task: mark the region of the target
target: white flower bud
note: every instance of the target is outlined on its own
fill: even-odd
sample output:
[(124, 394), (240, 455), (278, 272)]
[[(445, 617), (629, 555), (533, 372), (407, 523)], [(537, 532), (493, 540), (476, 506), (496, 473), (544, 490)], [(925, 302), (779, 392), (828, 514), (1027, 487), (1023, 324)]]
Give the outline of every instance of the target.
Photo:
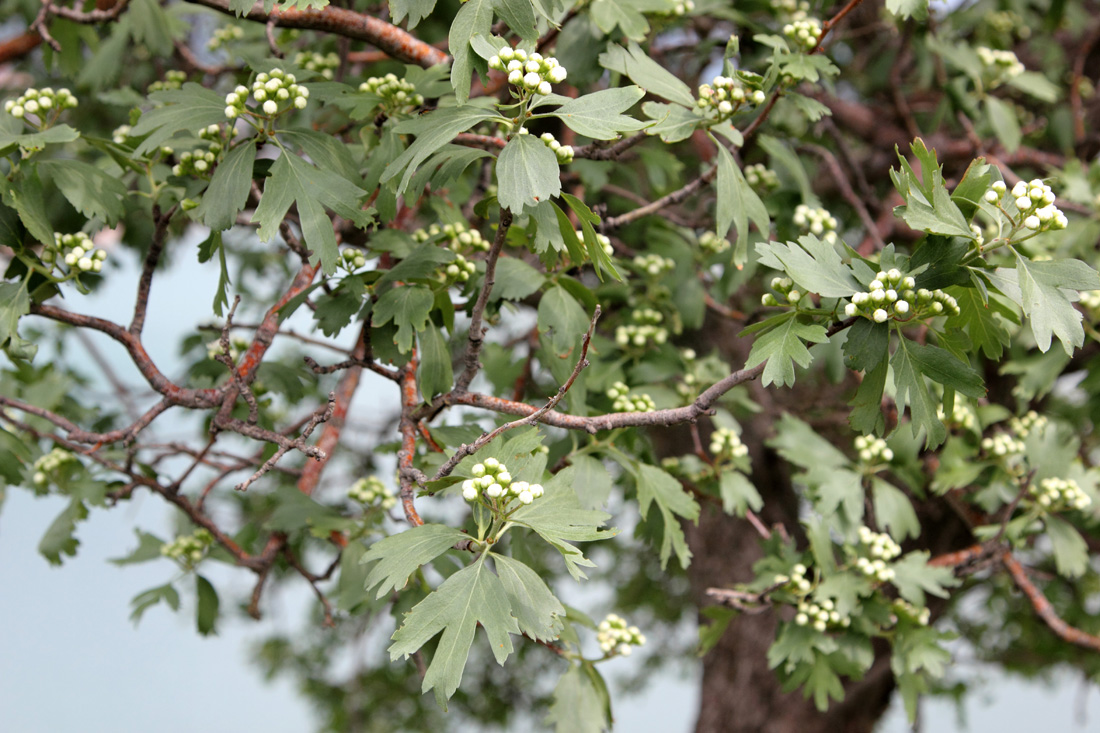
[(876, 309), (873, 314), (873, 318), (875, 322), (880, 323), (885, 322), (888, 318), (887, 312), (883, 309)]

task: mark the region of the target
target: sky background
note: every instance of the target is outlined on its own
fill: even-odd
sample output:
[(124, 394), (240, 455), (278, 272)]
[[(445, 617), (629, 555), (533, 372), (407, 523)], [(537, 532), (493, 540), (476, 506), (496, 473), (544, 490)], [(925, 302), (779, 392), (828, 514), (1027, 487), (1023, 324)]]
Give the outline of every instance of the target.
[[(35, 550), (42, 535), (67, 502), (59, 497), (37, 498), (24, 489), (9, 489), (0, 514), (0, 728), (6, 733), (170, 733), (262, 730), (266, 733), (299, 733), (314, 729), (310, 708), (286, 677), (268, 685), (249, 661), (251, 645), (275, 631), (298, 628), (314, 600), (304, 582), (281, 594), (265, 594), (262, 624), (242, 616), (225, 601), (250, 590), (253, 574), (215, 564), (204, 570), (223, 594), (223, 613), (216, 638), (197, 635), (189, 592), (182, 592), (184, 607), (176, 614), (163, 605), (150, 608), (136, 628), (129, 619), (131, 598), (178, 575), (175, 565), (165, 560), (118, 568), (106, 560), (126, 555), (136, 546), (135, 526), (164, 537), (172, 536), (173, 517), (160, 498), (138, 491), (132, 501), (111, 510), (95, 510), (79, 528), (80, 552), (56, 569)], [(1065, 672), (1044, 685), (1008, 679), (990, 667), (965, 671), (988, 681), (965, 705), (965, 728), (951, 703), (927, 702), (922, 709), (925, 732), (1100, 731), (1100, 693)], [(157, 278), (150, 305), (146, 344), (155, 362), (174, 374), (180, 336), (208, 319), (214, 284), (193, 257), (195, 240), (175, 243), (177, 266)], [(614, 696), (617, 730), (686, 733), (692, 729), (697, 701), (696, 677), (668, 672), (637, 697)], [(112, 275), (111, 285), (90, 298), (71, 299), (66, 306), (114, 320), (128, 320), (138, 271), (131, 253), (120, 253), (122, 270)], [(880, 724), (880, 733), (901, 733), (910, 729), (898, 704)], [(126, 379), (129, 374), (123, 352), (105, 340), (100, 346)], [(638, 656), (609, 665), (609, 677), (641, 662)], [(181, 591), (194, 586), (189, 578), (178, 584)]]

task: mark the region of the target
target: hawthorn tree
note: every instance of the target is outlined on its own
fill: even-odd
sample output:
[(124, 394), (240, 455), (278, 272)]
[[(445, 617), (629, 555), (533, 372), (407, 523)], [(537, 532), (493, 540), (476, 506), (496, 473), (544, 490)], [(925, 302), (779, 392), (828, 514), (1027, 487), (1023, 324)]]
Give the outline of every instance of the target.
[[(980, 0), (944, 8), (919, 0), (724, 3), (717, 0), (392, 0), (388, 3), (263, 0), (100, 0), (94, 3), (13, 0), (15, 34), (0, 42), (5, 101), (0, 123), (0, 243), (6, 264), (0, 290), (0, 476), (8, 485), (69, 500), (39, 546), (53, 564), (77, 553), (79, 525), (146, 492), (165, 501), (179, 521), (174, 537), (136, 528), (137, 548), (119, 564), (164, 560), (166, 583), (134, 598), (133, 617), (187, 597), (203, 635), (238, 603), (259, 620), (273, 584), (305, 584), (317, 594), (316, 623), (293, 637), (272, 637), (257, 654), (268, 675), (292, 674), (322, 711), (324, 730), (455, 730), (517, 721), (573, 733), (611, 728), (614, 708), (600, 663), (639, 650), (638, 676), (703, 655), (699, 731), (870, 731), (896, 692), (914, 717), (920, 696), (966, 680), (948, 673), (951, 639), (966, 638), (978, 657), (1026, 672), (1061, 663), (1100, 675), (1100, 623), (1089, 613), (1100, 587), (1091, 554), (1100, 544), (1094, 423), (1100, 415), (1098, 254), (1100, 3)], [(206, 268), (181, 364), (154, 361), (142, 342), (150, 298), (165, 268), (194, 257)], [(81, 295), (105, 289), (134, 303), (126, 323), (86, 314)], [(215, 562), (255, 577), (250, 598), (226, 598), (206, 575)], [(378, 642), (352, 672), (333, 670), (341, 649), (366, 637)], [(130, 361), (143, 382), (122, 378), (118, 361)], [(698, 644), (676, 632), (700, 619)], [(91, 347), (98, 371), (68, 345)], [(97, 400), (88, 385), (108, 384), (113, 396)]]

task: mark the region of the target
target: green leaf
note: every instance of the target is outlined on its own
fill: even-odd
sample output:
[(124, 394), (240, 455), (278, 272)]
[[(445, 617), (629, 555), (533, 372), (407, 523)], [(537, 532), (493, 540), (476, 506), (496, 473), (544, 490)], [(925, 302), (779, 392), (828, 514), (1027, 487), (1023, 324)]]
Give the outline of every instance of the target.
[(363, 213), (357, 204), (367, 193), (334, 172), (316, 167), (296, 155), (284, 152), (270, 169), (270, 175), (265, 181), (263, 194), (251, 221), (260, 224), (258, 233), (262, 241), (268, 241), (276, 234), (291, 204), (296, 202), (303, 236), (306, 244), (312, 250), (311, 261), (319, 260), (326, 274), (334, 272), (339, 258), (338, 248), (330, 217), (325, 211), (326, 205), (342, 217), (355, 221), (360, 220)]
[(847, 467), (851, 464), (846, 455), (821, 436), (806, 423), (788, 413), (784, 413), (776, 426), (776, 436), (768, 441), (768, 445), (776, 450), (786, 460), (802, 468), (810, 468), (817, 467), (823, 469)]
[(124, 557), (110, 559), (109, 562), (118, 566), (142, 563), (162, 558), (161, 548), (164, 544), (163, 540), (151, 534), (135, 529), (134, 531), (139, 543), (137, 548)]
[(762, 384), (766, 386), (773, 383), (780, 387), (794, 384), (795, 380), (794, 362), (805, 369), (813, 359), (803, 340), (822, 344), (829, 340), (824, 326), (813, 323), (810, 318), (792, 311), (779, 317), (787, 316), (779, 325), (757, 337), (746, 361), (746, 368), (751, 368), (767, 360), (762, 377)]
[(612, 487), (611, 477), (601, 461), (590, 456), (580, 455), (574, 455), (569, 459), (574, 470), (574, 488), (581, 506), (586, 509), (598, 509), (604, 506), (609, 498)]
[(671, 553), (675, 551), (681, 567), (687, 568), (692, 557), (679, 518), (687, 519), (697, 523), (700, 508), (697, 502), (684, 489), (676, 478), (659, 468), (644, 464), (634, 464), (632, 469), (636, 482), (640, 514), (643, 520), (647, 517), (651, 505), (655, 503), (663, 519), (664, 529), (659, 556), (662, 568), (666, 566)]
[(607, 539), (617, 534), (617, 530), (600, 530), (610, 515), (604, 512), (582, 508), (573, 487), (576, 480), (576, 468), (571, 466), (557, 473), (552, 479), (544, 484), (544, 495), (531, 504), (522, 507), (512, 515), (512, 521), (517, 525), (531, 529), (562, 554), (568, 570), (573, 577), (578, 580), (586, 577), (580, 567), (595, 567), (571, 542), (583, 542)]
[(974, 399), (985, 398), (986, 392), (981, 375), (969, 365), (965, 363), (944, 349), (929, 345), (923, 345), (910, 341), (905, 344), (909, 357), (924, 375), (936, 382)]
[(645, 129), (648, 135), (659, 135), (665, 143), (675, 143), (689, 138), (699, 126), (701, 118), (690, 110), (678, 104), (669, 104), (654, 102), (645, 102), (642, 107), (643, 112), (655, 122)]
[(1089, 567), (1089, 559), (1088, 546), (1076, 528), (1058, 517), (1049, 516), (1044, 518), (1046, 533), (1050, 540), (1057, 570), (1060, 575), (1069, 578), (1081, 577)]
[(957, 586), (961, 581), (955, 578), (951, 568), (930, 566), (927, 561), (931, 554), (926, 551), (914, 551), (908, 553), (892, 565), (896, 575), (892, 582), (902, 598), (920, 608), (926, 606), (925, 593), (944, 598), (948, 597), (947, 588)]
[(195, 213), (199, 220), (213, 230), (225, 230), (234, 226), (238, 212), (245, 206), (251, 189), (253, 168), (256, 154), (256, 146), (250, 141), (246, 141), (229, 152), (224, 159), (217, 167)]
[(54, 144), (61, 144), (74, 141), (80, 137), (80, 133), (68, 125), (60, 124), (39, 132), (27, 133), (11, 133), (0, 130), (0, 155), (6, 155), (17, 147), (24, 152), (38, 152), (44, 150), (47, 145)]
[(264, 528), (288, 532), (309, 528), (314, 536), (325, 536), (334, 530), (342, 530), (352, 521), (345, 518), (334, 508), (321, 504), (309, 496), (288, 485), (284, 485), (277, 488), (274, 493), (277, 503), (275, 508), (264, 524)]
[(5, 203), (15, 209), (28, 232), (41, 243), (52, 245), (54, 241), (54, 231), (46, 210), (42, 187), (36, 168), (32, 166), (30, 170), (12, 183), (4, 198)]
[(80, 543), (74, 535), (77, 523), (87, 518), (89, 512), (81, 500), (73, 500), (66, 509), (61, 512), (51, 524), (42, 538), (38, 546), (38, 551), (53, 565), (62, 565), (62, 555), (75, 556)]
[(187, 82), (180, 89), (155, 92), (149, 96), (150, 100), (164, 105), (144, 113), (130, 133), (133, 138), (148, 136), (135, 150), (136, 155), (146, 155), (156, 150), (177, 132), (186, 131), (190, 133), (213, 124), (226, 122), (224, 96), (192, 82)]
[(1021, 131), (1015, 110), (1011, 105), (993, 96), (987, 96), (985, 100), (986, 114), (995, 134), (1007, 152), (1012, 154), (1019, 148), (1022, 138)]
[(862, 521), (864, 509), (864, 492), (860, 475), (849, 469), (810, 466), (805, 473), (799, 475), (798, 479), (812, 488), (815, 494), (814, 508), (824, 519), (831, 520), (838, 510), (842, 510), (844, 518), (852, 524)]
[(868, 372), (884, 361), (888, 354), (889, 338), (889, 324), (878, 324), (866, 318), (859, 318), (847, 331), (847, 336), (843, 345), (843, 351), (845, 355), (845, 366), (856, 371)]
[(839, 701), (844, 699), (844, 687), (839, 677), (833, 670), (826, 656), (818, 655), (815, 660), (811, 670), (804, 684), (804, 696), (808, 698), (812, 695), (816, 708), (823, 713), (828, 710), (830, 699)]
[[(386, 167), (380, 181), (384, 184), (402, 174), (397, 190), (397, 196), (403, 195), (418, 167), (434, 153), (460, 133), (464, 132), (480, 122), (497, 116), (493, 111), (471, 105), (453, 108), (441, 108), (395, 125), (393, 129), (396, 133), (416, 136), (416, 140)], [(485, 4), (489, 0), (470, 0), (459, 10), (459, 17), (476, 4)], [(456, 69), (458, 63), (456, 55)]]
[(547, 200), (561, 192), (560, 172), (556, 154), (533, 134), (514, 136), (500, 153), (497, 163), (498, 197), (501, 206), (510, 210), (515, 214), (521, 214), (525, 207), (533, 208), (541, 201)]
[(622, 34), (634, 41), (644, 41), (649, 32), (650, 26), (643, 13), (667, 10), (668, 6), (663, 0), (593, 0), (590, 12), (592, 20), (603, 33), (610, 35), (617, 25), (621, 30)]
[(761, 264), (786, 273), (796, 283), (806, 291), (816, 293), (824, 297), (847, 297), (863, 289), (849, 266), (845, 265), (835, 247), (811, 234), (801, 235), (797, 243), (759, 242), (756, 246)]
[(921, 139), (917, 138), (910, 147), (921, 165), (924, 180), (917, 176), (906, 158), (898, 152), (901, 168), (889, 171), (896, 187), (906, 201), (906, 205), (895, 210), (909, 226), (918, 231), (970, 238), (974, 235), (961, 211), (951, 198), (943, 182), (942, 171), (936, 159), (934, 151), (929, 151)]
[(1010, 345), (1011, 337), (998, 313), (995, 303), (991, 300), (987, 303), (982, 301), (981, 295), (976, 288), (952, 288), (949, 292), (956, 300), (960, 309), (960, 315), (949, 317), (946, 324), (948, 328), (964, 328), (974, 347), (981, 350), (985, 357), (994, 361), (999, 361), (1003, 355), (1004, 347)]
[(599, 56), (599, 63), (604, 68), (624, 74), (637, 84), (650, 92), (671, 102), (675, 102), (688, 108), (694, 107), (696, 100), (690, 88), (682, 81), (651, 58), (635, 43), (631, 42), (626, 49), (616, 45), (612, 46), (604, 53)]
[(219, 256), (220, 276), (212, 307), (216, 315), (221, 316), (228, 303), (228, 288), (231, 283), (229, 275), (225, 252), (220, 231), (211, 230), (210, 235), (199, 246), (198, 260), (201, 264), (210, 260), (216, 251)]
[(426, 328), (436, 298), (428, 288), (418, 285), (405, 285), (393, 288), (384, 294), (374, 306), (372, 314), (372, 326), (379, 327), (392, 320), (398, 330), (394, 342), (401, 353), (407, 353), (412, 347), (415, 335)]
[(518, 621), (510, 614), (511, 606), (503, 584), (498, 577), (488, 570), (484, 553), (476, 562), (451, 576), (438, 588), (412, 609), (392, 637), (393, 642), (388, 650), (392, 660), (409, 656), (438, 634), (442, 634), (422, 683), (422, 692), (434, 690), (437, 702), (446, 710), (446, 702), (456, 691), (461, 681), (476, 627), (480, 624), (489, 640), (494, 657), (502, 665), (513, 650), (510, 634), (519, 634)]
[(589, 316), (577, 300), (561, 286), (555, 286), (544, 293), (538, 306), (538, 327), (541, 334), (545, 334), (557, 356), (568, 357), (574, 349), (579, 347), (582, 337), (587, 331), (589, 323)]
[(509, 29), (525, 41), (532, 41), (538, 38), (533, 3), (529, 0), (495, 0), (494, 6), (497, 15), (508, 25)]
[(617, 138), (619, 133), (639, 130), (646, 124), (622, 114), (640, 100), (646, 92), (638, 86), (627, 86), (602, 90), (570, 100), (550, 114), (559, 118), (570, 128), (576, 132), (594, 139), (609, 140)]
[(75, 160), (54, 159), (42, 161), (38, 164), (39, 172), (45, 171), (68, 201), (86, 218), (99, 218), (111, 226), (115, 225), (123, 212), (123, 200), (126, 195), (126, 187), (120, 180), (87, 163)]
[(171, 583), (144, 591), (131, 599), (132, 612), (130, 618), (136, 625), (149, 608), (163, 601), (174, 611), (180, 608), (180, 596)]
[(893, 371), (896, 390), (896, 401), (899, 409), (908, 404), (912, 421), (911, 425), (914, 436), (923, 427), (926, 432), (926, 442), (929, 448), (940, 445), (946, 437), (946, 429), (937, 416), (938, 401), (934, 399), (925, 383), (920, 363), (913, 357), (919, 345), (902, 337), (890, 362)]
[(927, 18), (928, 10), (929, 0), (886, 0), (886, 7), (889, 12), (900, 19), (905, 20), (911, 18), (918, 20), (923, 20)]
[(1057, 101), (1061, 95), (1061, 89), (1043, 74), (1035, 71), (1026, 71), (1008, 80), (1009, 85), (1034, 97), (1040, 101), (1050, 103)]
[(540, 272), (522, 260), (514, 257), (502, 257), (497, 261), (496, 278), (496, 283), (491, 295), (491, 300), (521, 300), (538, 291), (546, 283), (546, 277)]
[(770, 234), (770, 218), (762, 201), (746, 180), (726, 147), (718, 143), (716, 232), (719, 237), (725, 237), (732, 224), (737, 230), (737, 238), (734, 250), (734, 264), (741, 265), (747, 260), (748, 224), (750, 220), (765, 238)]
[(419, 333), (421, 356), (419, 375), (420, 390), (425, 402), (430, 402), (433, 395), (447, 392), (453, 383), (453, 371), (451, 351), (439, 328), (430, 325)]
[(899, 542), (909, 537), (916, 538), (920, 536), (921, 526), (918, 518), (909, 499), (900, 489), (875, 476), (872, 480), (872, 489), (875, 517), (878, 523), (887, 528), (891, 536)]
[(807, 174), (800, 158), (789, 146), (777, 138), (762, 134), (758, 139), (760, 146), (770, 155), (773, 166), (777, 164), (786, 170), (793, 179), (799, 190), (803, 202), (812, 207), (820, 207), (820, 202), (813, 190)]
[(219, 613), (219, 597), (213, 585), (202, 575), (196, 575), (196, 591), (197, 595), (196, 624), (198, 632), (204, 636), (216, 633), (216, 624)]
[(408, 19), (407, 28), (411, 30), (423, 19), (429, 16), (434, 9), (437, 0), (388, 0), (393, 24), (400, 23), (407, 15)]
[(127, 14), (132, 24), (132, 35), (135, 41), (143, 45), (156, 56), (168, 56), (172, 54), (173, 41), (167, 13), (156, 0), (133, 0), (129, 6)]
[(8, 355), (14, 359), (33, 359), (38, 347), (18, 335), (18, 325), (20, 318), (30, 311), (30, 298), (25, 282), (1, 282), (0, 287), (0, 345)]
[(520, 632), (535, 640), (548, 641), (558, 638), (563, 626), (562, 620), (566, 614), (566, 610), (539, 575), (524, 563), (502, 555), (492, 554), (498, 576), (511, 603), (511, 611), (518, 623)]
[(571, 664), (554, 689), (552, 704), (544, 721), (548, 725), (553, 725), (556, 733), (603, 733), (609, 730), (611, 724), (606, 714), (605, 697), (580, 664)]
[(467, 535), (456, 529), (443, 525), (428, 523), (385, 538), (373, 544), (360, 562), (364, 564), (377, 562), (366, 579), (365, 589), (369, 592), (377, 586), (376, 598), (380, 599), (389, 592), (402, 590), (409, 576), (422, 565), (433, 560), (458, 542), (469, 539)]
[[(475, 35), (490, 36), (494, 9), (494, 0), (469, 0), (461, 6), (452, 23), (448, 37), (448, 46), (453, 59), (451, 70), (451, 81), (455, 90), (459, 105), (465, 105), (469, 99), (474, 62), (470, 41)], [(447, 136), (448, 141), (454, 134)]]
[(721, 473), (719, 481), (719, 489), (724, 512), (744, 518), (747, 508), (757, 512), (763, 507), (763, 500), (753, 483), (743, 474), (733, 469), (726, 469)]
[(375, 285), (380, 286), (389, 283), (400, 283), (415, 280), (427, 281), (432, 278), (440, 267), (455, 260), (455, 254), (448, 249), (441, 247), (437, 244), (425, 243), (417, 248), (393, 267), (386, 271)]
[(1082, 313), (1074, 308), (1066, 290), (1089, 290), (1100, 289), (1100, 281), (1095, 270), (1079, 260), (1056, 260), (1033, 262), (1017, 254), (1017, 265), (1015, 271), (999, 268), (995, 271), (993, 280), (998, 289), (1020, 306), (1028, 318), (1039, 349), (1044, 352), (1049, 350), (1053, 336), (1058, 336), (1067, 354), (1072, 355), (1074, 349), (1083, 345)]

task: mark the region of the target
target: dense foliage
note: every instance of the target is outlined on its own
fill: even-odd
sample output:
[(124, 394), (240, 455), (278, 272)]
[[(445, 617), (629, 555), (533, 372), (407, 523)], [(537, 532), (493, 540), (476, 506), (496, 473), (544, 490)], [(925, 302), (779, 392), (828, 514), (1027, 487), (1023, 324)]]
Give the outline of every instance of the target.
[[(715, 0), (393, 0), (389, 1), (109, 0), (77, 6), (15, 0), (17, 34), (0, 43), (0, 60), (9, 63), (0, 128), (0, 340), (9, 364), (0, 374), (0, 476), (5, 484), (69, 499), (39, 547), (53, 564), (78, 552), (80, 524), (145, 492), (163, 498), (180, 519), (175, 537), (137, 528), (137, 548), (119, 564), (162, 561), (166, 583), (133, 599), (134, 619), (158, 605), (193, 608), (199, 633), (211, 634), (233, 606), (203, 572), (224, 562), (256, 577), (243, 609), (260, 619), (270, 584), (307, 583), (319, 599), (316, 625), (257, 650), (268, 674), (293, 674), (323, 712), (325, 730), (420, 730), (516, 722), (571, 732), (609, 729), (614, 715), (600, 663), (638, 651), (638, 682), (658, 666), (705, 655), (699, 730), (870, 730), (896, 689), (914, 717), (920, 695), (966, 681), (949, 674), (951, 639), (970, 638), (978, 655), (1028, 673), (1062, 661), (1100, 675), (1100, 622), (1088, 614), (1100, 589), (1090, 552), (1100, 547), (1096, 420), (1100, 415), (1100, 255), (1100, 107), (1093, 96), (1100, 69), (1100, 7), (1094, 2), (979, 0), (942, 8), (923, 0), (728, 3)], [(200, 306), (179, 365), (155, 362), (142, 337), (161, 271), (191, 257), (204, 264)], [(129, 323), (86, 315), (81, 296), (101, 289), (134, 300)], [(351, 673), (335, 671), (342, 649), (366, 638), (371, 650)], [(680, 633), (703, 614), (698, 643)]]

